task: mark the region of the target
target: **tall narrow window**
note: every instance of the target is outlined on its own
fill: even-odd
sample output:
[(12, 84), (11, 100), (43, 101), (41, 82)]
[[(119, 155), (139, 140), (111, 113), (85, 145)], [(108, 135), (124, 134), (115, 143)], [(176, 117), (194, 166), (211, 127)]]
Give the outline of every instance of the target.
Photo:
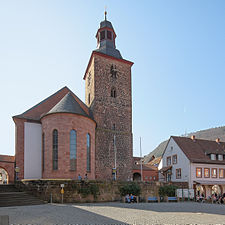
[(46, 134), (42, 133), (42, 173), (44, 171), (45, 159), (45, 135)]
[(116, 98), (116, 89), (113, 87), (111, 90), (111, 97)]
[(91, 145), (90, 134), (87, 134), (87, 171), (90, 172), (91, 170), (91, 155), (90, 157), (91, 153), (90, 155), (91, 151)]
[(58, 132), (55, 128), (55, 130), (53, 130), (53, 170), (57, 170), (58, 168)]
[(100, 32), (100, 41), (104, 39), (105, 39), (105, 31), (106, 30)]
[(76, 132), (75, 130), (71, 130), (70, 133), (70, 169), (72, 170), (76, 170), (76, 142), (77, 142), (76, 138), (77, 134), (76, 136)]
[(90, 104), (90, 92), (88, 95), (88, 104)]

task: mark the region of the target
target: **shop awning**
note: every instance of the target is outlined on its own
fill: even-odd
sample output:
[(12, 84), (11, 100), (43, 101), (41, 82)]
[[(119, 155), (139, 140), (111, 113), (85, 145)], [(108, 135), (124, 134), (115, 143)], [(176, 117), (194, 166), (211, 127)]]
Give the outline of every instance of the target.
[(225, 185), (225, 181), (193, 181), (194, 183), (204, 185)]

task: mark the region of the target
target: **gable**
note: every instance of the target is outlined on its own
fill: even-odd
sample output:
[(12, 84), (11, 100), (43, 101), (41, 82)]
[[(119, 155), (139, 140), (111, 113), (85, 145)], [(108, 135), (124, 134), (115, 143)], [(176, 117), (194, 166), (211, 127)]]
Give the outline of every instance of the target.
[(42, 101), (29, 109), (23, 113), (19, 115), (17, 115), (13, 117), (31, 120), (40, 121), (41, 116), (45, 114), (51, 110), (59, 101), (61, 101), (64, 96), (70, 92), (76, 100), (82, 109), (89, 115), (90, 115), (89, 108), (66, 86), (61, 89), (47, 98)]

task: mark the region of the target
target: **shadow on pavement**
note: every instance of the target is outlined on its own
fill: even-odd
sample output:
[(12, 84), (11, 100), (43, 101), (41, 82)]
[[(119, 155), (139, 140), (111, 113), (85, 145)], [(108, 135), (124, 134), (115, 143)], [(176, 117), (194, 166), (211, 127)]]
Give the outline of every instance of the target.
[(225, 204), (222, 205), (218, 204), (201, 203), (191, 202), (182, 202), (174, 203), (176, 202), (166, 203), (116, 203), (111, 202), (107, 203), (100, 203), (80, 204), (81, 205), (88, 205), (93, 206), (95, 205), (99, 207), (108, 207), (127, 208), (141, 210), (149, 211), (162, 212), (171, 212), (198, 213), (203, 213), (212, 214), (225, 215)]

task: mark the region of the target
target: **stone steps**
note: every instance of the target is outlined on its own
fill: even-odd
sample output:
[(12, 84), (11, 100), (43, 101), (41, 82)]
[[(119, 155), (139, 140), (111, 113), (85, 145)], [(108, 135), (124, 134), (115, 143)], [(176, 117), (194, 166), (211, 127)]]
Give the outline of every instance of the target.
[[(3, 187), (5, 188), (0, 187), (0, 207), (16, 206), (29, 205), (37, 205), (44, 204), (44, 201), (41, 200), (36, 197), (29, 194), (25, 192), (21, 192), (16, 189), (16, 188), (12, 186), (10, 187)], [(6, 191), (3, 191), (4, 190)]]
[(19, 192), (19, 190), (14, 186), (16, 185), (10, 184), (6, 184), (2, 185), (4, 184), (0, 184), (0, 193), (5, 192)]

